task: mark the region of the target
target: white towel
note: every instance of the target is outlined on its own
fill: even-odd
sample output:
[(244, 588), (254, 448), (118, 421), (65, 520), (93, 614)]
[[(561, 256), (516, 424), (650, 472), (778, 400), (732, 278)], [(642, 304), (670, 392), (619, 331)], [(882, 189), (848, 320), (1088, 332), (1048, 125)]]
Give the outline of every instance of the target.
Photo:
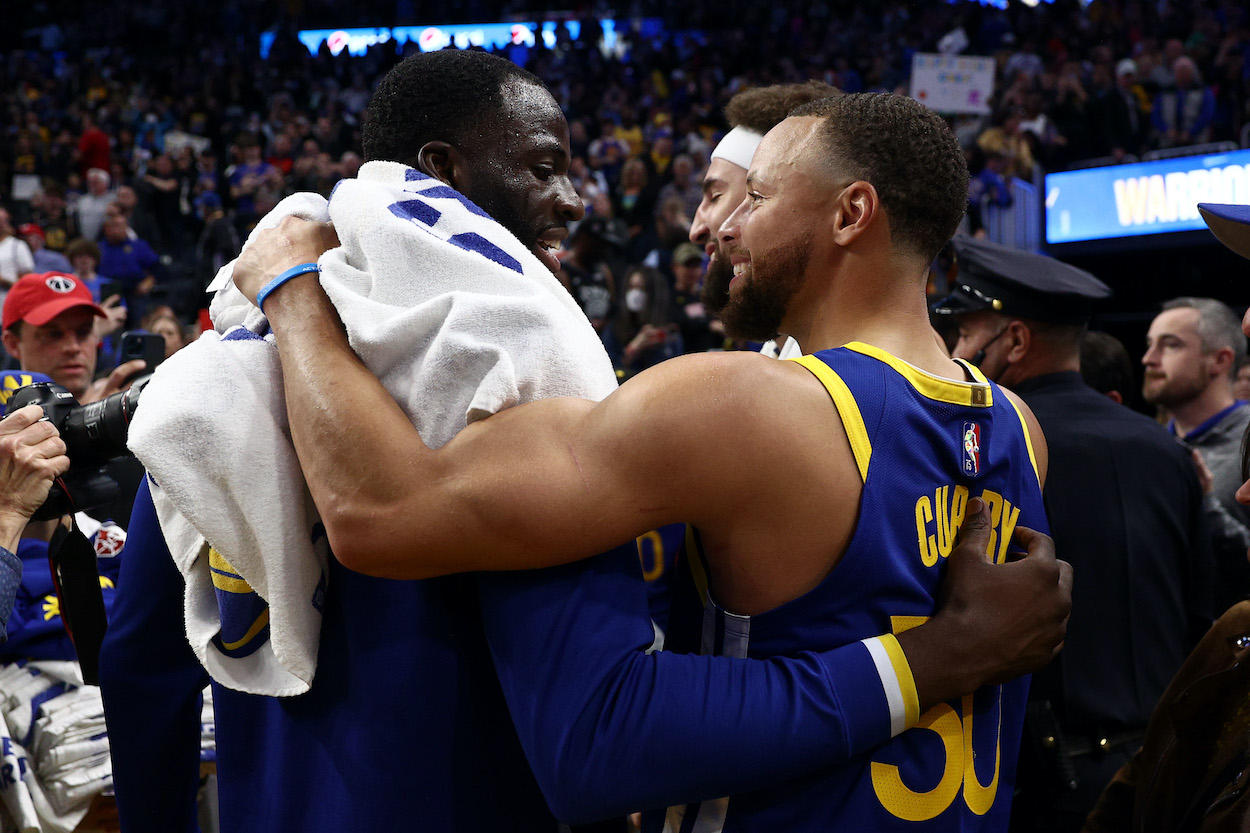
[[(282, 696), (303, 693), (313, 680), (326, 568), (325, 541), (290, 441), (278, 360), (264, 319), (220, 273), (211, 312), (218, 332), (208, 333), (161, 365), (143, 395), (130, 431), (130, 446), (160, 486), (153, 490), (162, 530), (187, 583), (187, 634), (200, 660), (219, 683), (247, 692)], [(518, 403), (556, 395), (600, 399), (616, 388), (615, 375), (599, 339), (572, 298), (529, 249), (456, 191), (403, 165), (373, 161), (336, 188), (327, 209), (343, 245), (321, 256), (321, 282), (344, 322), (353, 349), (396, 398), (429, 446), (438, 448), (469, 423)], [(325, 202), (308, 194), (286, 198), (261, 224), (267, 228), (288, 214), (324, 220)]]

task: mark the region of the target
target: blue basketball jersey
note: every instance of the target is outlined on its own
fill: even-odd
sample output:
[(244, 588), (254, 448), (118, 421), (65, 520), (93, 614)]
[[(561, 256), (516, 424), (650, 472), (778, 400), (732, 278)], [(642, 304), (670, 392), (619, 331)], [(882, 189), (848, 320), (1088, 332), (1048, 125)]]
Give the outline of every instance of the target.
[[(1047, 531), (1033, 450), (1020, 413), (1002, 391), (969, 365), (974, 382), (959, 382), (932, 376), (872, 346), (853, 343), (797, 359), (826, 386), (844, 424), (863, 482), (859, 518), (852, 540), (837, 567), (813, 590), (761, 616), (739, 616), (717, 607), (709, 592), (697, 532), (690, 532), (685, 552), (695, 592), (674, 596), (668, 643), (671, 649), (763, 658), (829, 648), (883, 633), (898, 633), (922, 623), (934, 612), (945, 566), (970, 498), (980, 496), (989, 504), (992, 528), (989, 553), (999, 564), (1007, 559), (1016, 525)], [(914, 830), (917, 822), (927, 822), (930, 830), (1006, 830), (1028, 685), (1027, 677), (939, 705), (918, 716), (913, 687), (900, 705), (910, 727), (887, 743), (842, 765), (749, 793), (647, 815), (646, 830), (676, 833), (744, 831)], [(899, 650), (891, 639), (875, 647), (878, 652)]]

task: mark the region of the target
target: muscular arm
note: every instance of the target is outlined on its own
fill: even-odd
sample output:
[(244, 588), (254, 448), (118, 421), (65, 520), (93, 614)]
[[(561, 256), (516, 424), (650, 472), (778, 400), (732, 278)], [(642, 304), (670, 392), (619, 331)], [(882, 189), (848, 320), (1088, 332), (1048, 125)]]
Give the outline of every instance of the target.
[[(521, 741), (545, 796), (558, 818), (575, 822), (717, 797), (764, 786), (846, 760), (881, 743), (911, 724), (893, 710), (883, 691), (896, 670), (904, 700), (910, 695), (907, 668), (878, 668), (863, 641), (829, 651), (763, 661), (645, 651), (653, 639), (636, 552), (631, 544), (582, 562), (538, 571), (479, 574), (481, 609), (496, 668)], [(974, 498), (962, 537), (950, 556), (946, 600), (931, 622), (898, 636), (910, 662), (918, 706), (910, 721), (936, 703), (1045, 664), (1062, 634), (1064, 611), (1053, 599), (1070, 590), (1070, 575), (1054, 559), (1050, 539), (1023, 531), (1019, 543), (1029, 549), (1030, 559), (994, 566), (983, 558), (991, 530), (984, 502)], [(1019, 622), (1048, 621), (1046, 636), (1023, 638)]]
[[(584, 557), (674, 519), (692, 521), (740, 510), (730, 502), (703, 494), (707, 481), (758, 482), (788, 438), (776, 428), (787, 403), (764, 403), (761, 413), (739, 406), (732, 427), (749, 436), (750, 420), (774, 424), (752, 451), (735, 444), (728, 427), (713, 424), (717, 396), (737, 405), (749, 395), (713, 356), (679, 363), (702, 372), (671, 371), (676, 362), (654, 369), (599, 405), (574, 400), (547, 400), (511, 409), (467, 429), (436, 453), (427, 448), (390, 395), (352, 353), (335, 311), (313, 276), (301, 276), (271, 295), (264, 305), (278, 344), (293, 435), (303, 470), (328, 529), (335, 555), (349, 566), (387, 575), (416, 577), (456, 571), (543, 566)], [(973, 551), (972, 574), (992, 581), (971, 592), (975, 602), (906, 635), (899, 643), (927, 654), (917, 665), (915, 692), (920, 708), (974, 690), (992, 675), (1013, 676), (1045, 663), (1060, 638), (1069, 594), (1054, 558), (993, 567), (981, 561), (985, 542)], [(570, 775), (560, 770), (561, 748), (591, 749), (595, 737), (624, 738), (640, 724), (609, 719), (641, 708), (643, 692), (666, 690), (678, 697), (673, 726), (712, 705), (690, 692), (739, 687), (746, 665), (703, 658), (697, 668), (656, 677), (677, 658), (640, 659), (650, 636), (625, 628), (639, 644), (600, 645), (602, 660), (560, 663), (586, 675), (611, 664), (569, 701), (553, 694), (536, 699), (565, 706), (515, 718), (530, 722), (536, 770), (550, 764), (550, 784), (563, 784)], [(810, 662), (805, 670), (775, 670), (761, 709), (783, 716), (805, 701), (825, 716), (825, 731), (808, 731), (822, 759), (868, 748), (849, 736), (867, 723), (840, 715), (850, 692), (867, 692), (863, 670), (836, 673), (851, 681), (833, 691), (834, 673)], [(672, 462), (689, 457), (687, 445), (710, 442), (689, 432), (692, 425), (731, 451), (715, 456), (717, 471), (684, 472)], [(504, 668), (515, 666), (520, 697), (547, 676), (492, 642)], [(279, 248), (276, 264), (257, 269), (262, 279), (316, 258), (323, 249)], [(578, 736), (555, 742), (550, 715), (577, 715)], [(809, 375), (800, 368), (755, 357), (742, 357), (759, 363), (760, 373)], [(827, 413), (827, 392), (813, 382), (813, 403)], [(781, 749), (771, 728), (749, 736)], [(503, 616), (494, 629), (506, 637), (515, 617)], [(747, 714), (730, 701), (717, 715)], [(988, 606), (996, 612), (990, 619), (966, 618)], [(876, 708), (884, 694), (870, 669)], [(252, 298), (265, 280), (239, 286)], [(868, 728), (869, 746), (890, 736)], [(981, 623), (1007, 624), (1011, 639)], [(621, 473), (620, 460), (627, 455), (638, 467)], [(478, 491), (507, 498), (478, 503)], [(867, 660), (863, 647), (849, 646), (859, 662)], [(573, 645), (545, 651), (551, 661)], [(548, 585), (531, 575), (535, 595)]]
[[(648, 371), (601, 403), (553, 398), (514, 407), (468, 427), (436, 452), (428, 448), (393, 398), (353, 353), (332, 305), (313, 277), (299, 277), (269, 297), (265, 305), (281, 359), (293, 441), (336, 557), (350, 568), (389, 578), (422, 578), (472, 570), (534, 568), (577, 560), (670, 522), (685, 521), (701, 525), (737, 510), (724, 496), (744, 492), (734, 484), (766, 482), (779, 460), (775, 431), (752, 431), (752, 426), (786, 424), (785, 403), (750, 388), (757, 371), (800, 376), (817, 401), (828, 396), (806, 372), (751, 356), (690, 356)], [(748, 375), (740, 371), (743, 362), (755, 363)], [(734, 442), (755, 433), (759, 442)]]

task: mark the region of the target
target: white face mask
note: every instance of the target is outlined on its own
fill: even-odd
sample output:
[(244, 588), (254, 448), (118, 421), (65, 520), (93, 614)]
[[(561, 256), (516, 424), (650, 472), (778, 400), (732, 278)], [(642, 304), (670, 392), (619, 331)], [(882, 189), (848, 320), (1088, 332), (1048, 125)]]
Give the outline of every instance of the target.
[(641, 313), (645, 308), (647, 299), (647, 295), (645, 290), (637, 288), (633, 288), (626, 291), (625, 304), (627, 310), (633, 313)]

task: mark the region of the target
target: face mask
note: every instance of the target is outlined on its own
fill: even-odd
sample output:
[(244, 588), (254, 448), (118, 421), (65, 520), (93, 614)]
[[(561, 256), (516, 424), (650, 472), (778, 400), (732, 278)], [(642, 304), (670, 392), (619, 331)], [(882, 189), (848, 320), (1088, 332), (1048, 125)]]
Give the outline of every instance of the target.
[(627, 290), (625, 298), (625, 305), (627, 310), (633, 313), (641, 313), (644, 309), (646, 305), (647, 297), (645, 290), (637, 288)]

